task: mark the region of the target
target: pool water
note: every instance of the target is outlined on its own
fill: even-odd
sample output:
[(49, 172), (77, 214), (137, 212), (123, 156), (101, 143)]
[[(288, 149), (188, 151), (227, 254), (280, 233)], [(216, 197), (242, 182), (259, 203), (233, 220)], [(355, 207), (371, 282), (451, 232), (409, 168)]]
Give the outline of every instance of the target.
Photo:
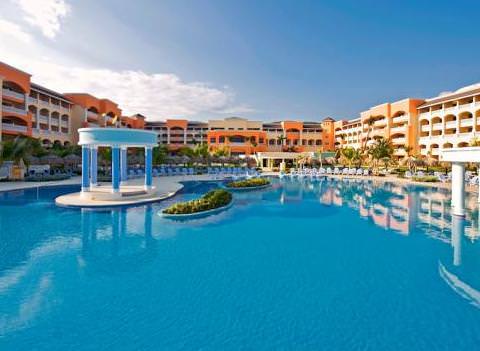
[(34, 189), (0, 193), (0, 350), (356, 350), (476, 350), (480, 344), (480, 255), (478, 210), (475, 196), (469, 196), (467, 217), (464, 221), (450, 216), (450, 192), (440, 189), (362, 180), (281, 181), (276, 179), (268, 190), (234, 193), (234, 207), (216, 215), (191, 221), (175, 221), (163, 218), (157, 213), (173, 202), (198, 197), (219, 184), (191, 182), (173, 199), (161, 203), (133, 208), (90, 211), (56, 207), (53, 200), (57, 195), (77, 190), (76, 186)]

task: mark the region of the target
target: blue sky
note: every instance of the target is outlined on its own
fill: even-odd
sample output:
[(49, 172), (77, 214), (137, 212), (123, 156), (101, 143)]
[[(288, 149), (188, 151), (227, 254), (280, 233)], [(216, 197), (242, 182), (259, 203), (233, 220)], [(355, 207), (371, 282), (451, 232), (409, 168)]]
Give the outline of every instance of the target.
[[(127, 112), (142, 112), (152, 119), (178, 117), (205, 119), (236, 115), (267, 120), (292, 119), (318, 120), (329, 115), (337, 119), (357, 117), (361, 111), (380, 103), (410, 97), (432, 97), (443, 91), (450, 91), (479, 81), (477, 58), (480, 50), (477, 44), (480, 32), (476, 13), (480, 10), (480, 4), (473, 1), (429, 1), (177, 1), (7, 0), (0, 6), (0, 42), (13, 31), (9, 23), (18, 26), (31, 38), (29, 48), (34, 43), (38, 56), (20, 60), (22, 52), (13, 41), (0, 43), (0, 59), (28, 70), (40, 83), (52, 85), (59, 91), (86, 90), (107, 97), (113, 96)], [(43, 17), (30, 14), (28, 9), (43, 2), (38, 11), (47, 11)], [(17, 56), (10, 54), (3, 58), (4, 49), (18, 51)], [(22, 12), (23, 16), (8, 15)], [(59, 74), (64, 78), (52, 77)]]

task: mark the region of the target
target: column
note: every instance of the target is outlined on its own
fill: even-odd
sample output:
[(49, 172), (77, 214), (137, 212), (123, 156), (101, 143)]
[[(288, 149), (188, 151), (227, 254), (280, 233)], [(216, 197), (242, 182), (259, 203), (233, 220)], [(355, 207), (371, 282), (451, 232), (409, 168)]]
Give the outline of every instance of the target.
[(187, 144), (187, 130), (185, 127), (184, 132), (184, 144)]
[(97, 172), (98, 174), (97, 165), (97, 156), (98, 150), (97, 146), (93, 146), (90, 150), (90, 174), (91, 172), (90, 179), (90, 187), (93, 187), (97, 185)]
[(147, 189), (147, 190), (152, 188), (152, 152), (152, 148), (153, 147), (149, 146), (145, 148), (145, 189)]
[(171, 128), (167, 127), (167, 144), (170, 145), (170, 129)]
[(453, 266), (461, 266), (462, 244), (462, 239), (464, 234), (465, 228), (465, 222), (461, 217), (452, 216), (452, 225), (451, 244), (453, 248)]
[(480, 203), (480, 164), (477, 168), (477, 174), (479, 178), (478, 179), (478, 198), (477, 202)]
[(456, 162), (452, 164), (452, 214), (458, 216), (465, 216), (465, 165), (462, 163)]
[(117, 146), (113, 146), (112, 149), (112, 192), (115, 193), (119, 192), (120, 188), (120, 148)]
[(124, 184), (127, 182), (128, 178), (128, 168), (127, 151), (127, 147), (122, 147), (121, 150), (120, 157), (121, 173), (120, 175), (121, 183)]
[(82, 145), (82, 186), (81, 190), (82, 192), (86, 192), (90, 190), (89, 173), (89, 159), (90, 151), (88, 146), (86, 145)]

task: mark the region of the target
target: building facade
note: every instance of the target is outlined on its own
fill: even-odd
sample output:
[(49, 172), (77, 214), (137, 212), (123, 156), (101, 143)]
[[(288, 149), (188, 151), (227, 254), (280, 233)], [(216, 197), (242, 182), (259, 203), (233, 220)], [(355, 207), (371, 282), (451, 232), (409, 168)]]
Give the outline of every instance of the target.
[(0, 96), (1, 115), (0, 132), (0, 138), (23, 136), (39, 139), (44, 146), (77, 144), (78, 138), (78, 129), (84, 127), (119, 127), (143, 129), (145, 125), (145, 117), (138, 114), (129, 117), (122, 116), (122, 112), (116, 103), (108, 99), (98, 98), (86, 93), (78, 93), (62, 94), (37, 84), (31, 82), (31, 75), (7, 64), (0, 62), (0, 82), (2, 89)]
[(473, 139), (480, 137), (480, 84), (468, 86), (451, 93), (443, 94), (427, 100), (418, 107), (419, 123), (419, 135), (418, 139), (419, 151), (421, 155), (425, 156), (429, 155), (434, 158), (438, 159), (441, 150), (456, 147), (467, 147)]
[(334, 149), (334, 120), (328, 117), (321, 122), (288, 121), (274, 122), (268, 122), (254, 121), (238, 117), (232, 117), (221, 120), (210, 120), (206, 122), (201, 122), (173, 119), (160, 122), (147, 122), (145, 128), (151, 130), (157, 131), (159, 143), (167, 146), (172, 150), (187, 146), (192, 147), (197, 144), (207, 144), (211, 151), (225, 149), (230, 155), (251, 155), (257, 152), (276, 151), (292, 151), (296, 152), (313, 151), (330, 151)]

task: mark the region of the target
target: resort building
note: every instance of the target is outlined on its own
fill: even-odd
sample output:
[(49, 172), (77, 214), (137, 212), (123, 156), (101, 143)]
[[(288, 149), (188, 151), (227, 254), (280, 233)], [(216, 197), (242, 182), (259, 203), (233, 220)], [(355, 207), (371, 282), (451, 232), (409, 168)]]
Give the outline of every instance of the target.
[(361, 113), (359, 118), (348, 121), (340, 121), (335, 123), (335, 144), (340, 147), (348, 147), (359, 148), (367, 146), (376, 140), (382, 138), (390, 140), (395, 148), (394, 157), (401, 158), (407, 155), (407, 150), (417, 150), (418, 144), (418, 112), (417, 107), (423, 104), (424, 100), (409, 98), (392, 103), (386, 103), (375, 106)]
[(334, 149), (334, 125), (335, 121), (331, 118), (327, 118), (320, 122), (287, 121), (275, 122), (268, 122), (254, 121), (238, 117), (232, 117), (221, 120), (210, 120), (206, 122), (200, 122), (172, 119), (160, 122), (147, 122), (145, 129), (157, 131), (159, 143), (166, 145), (173, 150), (186, 146), (192, 147), (199, 143), (205, 143), (209, 145), (210, 150), (226, 149), (231, 155), (251, 155), (258, 152), (282, 151), (297, 152), (329, 151)]
[(459, 89), (454, 92), (441, 94), (438, 96), (427, 100), (418, 107), (419, 121), (419, 152), (424, 156), (429, 155), (435, 159), (439, 158), (440, 150), (455, 147), (467, 147), (473, 139), (479, 136), (480, 128), (480, 84), (476, 84)]
[(62, 94), (37, 84), (31, 82), (31, 75), (4, 63), (0, 62), (0, 82), (2, 86), (2, 93), (0, 97), (2, 119), (0, 125), (0, 138), (7, 137), (25, 136), (39, 139), (45, 147), (55, 144), (64, 145), (76, 144), (78, 140), (78, 129), (84, 127), (119, 127), (144, 129), (145, 117), (138, 114), (130, 117), (122, 116), (122, 112), (116, 103), (108, 99), (100, 99), (89, 94), (84, 93)]

